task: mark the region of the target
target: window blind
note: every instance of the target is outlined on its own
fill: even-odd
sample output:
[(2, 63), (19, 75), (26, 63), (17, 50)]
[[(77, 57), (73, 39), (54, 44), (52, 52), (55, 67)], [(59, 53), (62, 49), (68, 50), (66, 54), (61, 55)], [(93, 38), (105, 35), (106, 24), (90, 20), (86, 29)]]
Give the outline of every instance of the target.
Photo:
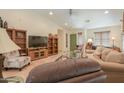
[(95, 43), (93, 44), (97, 45), (110, 46), (110, 37), (109, 39), (110, 32), (109, 31), (106, 31), (102, 32), (95, 32)]

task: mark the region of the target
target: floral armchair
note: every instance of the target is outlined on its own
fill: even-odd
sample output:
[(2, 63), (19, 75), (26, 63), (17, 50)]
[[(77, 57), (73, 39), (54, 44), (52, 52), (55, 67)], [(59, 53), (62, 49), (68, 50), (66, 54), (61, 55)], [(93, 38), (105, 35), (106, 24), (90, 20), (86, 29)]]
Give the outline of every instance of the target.
[(7, 53), (4, 54), (5, 58), (3, 65), (6, 70), (9, 68), (18, 68), (20, 70), (25, 66), (29, 64), (30, 64), (30, 57), (26, 56), (20, 56), (19, 51), (15, 51)]

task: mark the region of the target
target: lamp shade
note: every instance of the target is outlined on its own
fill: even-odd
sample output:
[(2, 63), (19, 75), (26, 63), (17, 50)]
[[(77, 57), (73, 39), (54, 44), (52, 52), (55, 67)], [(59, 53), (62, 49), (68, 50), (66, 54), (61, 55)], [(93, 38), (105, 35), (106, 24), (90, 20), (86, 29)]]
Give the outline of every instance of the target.
[(6, 29), (0, 28), (0, 54), (10, 52), (12, 51), (22, 49), (14, 43), (9, 37), (6, 31)]
[(112, 37), (112, 40), (115, 40), (115, 37)]
[(92, 43), (93, 42), (91, 38), (89, 40), (88, 38), (88, 43)]

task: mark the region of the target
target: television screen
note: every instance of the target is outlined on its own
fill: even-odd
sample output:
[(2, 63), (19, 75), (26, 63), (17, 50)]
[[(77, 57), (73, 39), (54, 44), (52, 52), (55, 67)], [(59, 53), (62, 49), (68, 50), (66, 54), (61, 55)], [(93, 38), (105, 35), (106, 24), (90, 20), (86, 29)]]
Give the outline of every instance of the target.
[(29, 47), (47, 47), (48, 39), (46, 36), (29, 36)]

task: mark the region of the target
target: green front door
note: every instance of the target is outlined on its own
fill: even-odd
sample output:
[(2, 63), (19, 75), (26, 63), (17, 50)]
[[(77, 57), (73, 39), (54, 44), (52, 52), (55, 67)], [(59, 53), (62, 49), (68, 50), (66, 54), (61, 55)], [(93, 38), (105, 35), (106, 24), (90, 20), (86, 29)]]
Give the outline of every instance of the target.
[(77, 34), (71, 34), (70, 37), (70, 51), (72, 51), (76, 49), (76, 44), (77, 46), (76, 40), (77, 42), (76, 38), (77, 40), (76, 35)]

